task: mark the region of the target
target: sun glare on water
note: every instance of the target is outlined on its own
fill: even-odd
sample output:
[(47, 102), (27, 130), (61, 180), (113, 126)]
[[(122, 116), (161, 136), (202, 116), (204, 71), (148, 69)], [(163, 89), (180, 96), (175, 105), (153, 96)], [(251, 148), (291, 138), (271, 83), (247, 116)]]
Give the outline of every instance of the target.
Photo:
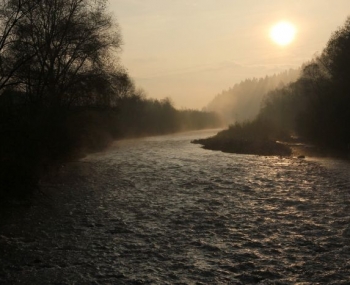
[(279, 45), (284, 46), (285, 46), (289, 44), (294, 40), (296, 32), (296, 30), (294, 25), (288, 22), (279, 22), (271, 28), (270, 32), (270, 36), (273, 41)]

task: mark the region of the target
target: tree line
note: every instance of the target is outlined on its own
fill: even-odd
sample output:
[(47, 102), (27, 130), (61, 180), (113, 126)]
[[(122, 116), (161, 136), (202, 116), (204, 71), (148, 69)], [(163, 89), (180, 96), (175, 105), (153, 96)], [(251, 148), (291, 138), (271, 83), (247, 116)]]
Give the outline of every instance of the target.
[(219, 118), (212, 113), (189, 110), (176, 110), (169, 99), (159, 100), (146, 99), (143, 91), (137, 89), (118, 59), (122, 44), (120, 28), (114, 18), (108, 11), (107, 0), (0, 0), (0, 180), (1, 186), (0, 195), (13, 195), (15, 189), (25, 189), (18, 192), (22, 196), (37, 187), (37, 183), (44, 172), (65, 160), (106, 147), (114, 139), (129, 136), (137, 136), (151, 134), (162, 134), (183, 130), (216, 127), (220, 124)]

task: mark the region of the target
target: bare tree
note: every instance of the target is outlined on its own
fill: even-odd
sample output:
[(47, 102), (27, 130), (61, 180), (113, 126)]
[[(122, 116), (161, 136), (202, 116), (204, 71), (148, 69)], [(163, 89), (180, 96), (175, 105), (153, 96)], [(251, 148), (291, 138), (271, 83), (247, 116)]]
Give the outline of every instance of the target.
[[(75, 104), (97, 95), (99, 86), (102, 92), (107, 90), (106, 86), (112, 82), (113, 75), (118, 74), (118, 64), (115, 59), (115, 52), (121, 47), (121, 38), (118, 26), (106, 9), (106, 0), (42, 0), (22, 2), (16, 8), (21, 16), (10, 30), (14, 41), (9, 47), (9, 54), (14, 58), (23, 58), (30, 59), (21, 63), (12, 76), (17, 84), (17, 88), (27, 94), (31, 103), (58, 106)], [(92, 82), (102, 85), (91, 86)], [(14, 7), (11, 13), (16, 15)], [(34, 8), (32, 2), (36, 3)]]
[(18, 24), (30, 11), (34, 9), (38, 2), (27, 0), (1, 0), (0, 3), (0, 91), (7, 87), (19, 83), (13, 78), (18, 69), (32, 58), (35, 54), (25, 53), (14, 58), (12, 51), (13, 46), (18, 40), (15, 31)]

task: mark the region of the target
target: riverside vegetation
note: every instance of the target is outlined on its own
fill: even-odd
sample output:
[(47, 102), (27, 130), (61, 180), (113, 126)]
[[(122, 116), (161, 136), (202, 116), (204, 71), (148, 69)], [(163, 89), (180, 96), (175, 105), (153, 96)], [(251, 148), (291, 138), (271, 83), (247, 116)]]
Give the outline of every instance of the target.
[(343, 26), (333, 33), (322, 53), (303, 66), (299, 78), (285, 86), (268, 92), (263, 101), (259, 112), (253, 120), (244, 122), (236, 122), (227, 129), (208, 139), (197, 140), (193, 142), (202, 144), (205, 148), (232, 152), (268, 155), (287, 155), (291, 153), (291, 149), (286, 145), (278, 144), (275, 140), (289, 141), (291, 137), (297, 137), (329, 152), (340, 154), (344, 157), (349, 156), (350, 150), (350, 58), (349, 50), (350, 46), (350, 16)]
[(185, 130), (217, 127), (221, 124), (219, 118), (214, 113), (189, 110), (176, 110), (169, 99), (159, 100), (146, 99), (143, 90), (138, 90), (118, 60), (122, 44), (120, 29), (115, 20), (107, 11), (107, 0), (45, 0), (41, 1), (21, 0), (1, 0), (0, 5), (0, 173), (0, 200), (5, 201), (5, 197), (26, 198), (37, 188), (38, 182), (47, 172), (53, 170), (63, 162), (106, 147), (112, 140), (125, 137), (168, 133)]

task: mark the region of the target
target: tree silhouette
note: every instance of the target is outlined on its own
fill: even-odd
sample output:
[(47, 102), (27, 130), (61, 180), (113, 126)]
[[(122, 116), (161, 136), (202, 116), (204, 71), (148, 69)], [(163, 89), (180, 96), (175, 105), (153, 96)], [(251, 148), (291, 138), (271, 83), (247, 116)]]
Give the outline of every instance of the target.
[(0, 91), (9, 86), (16, 85), (20, 82), (14, 79), (16, 73), (21, 66), (30, 60), (31, 60), (35, 53), (24, 53), (15, 55), (13, 52), (14, 45), (18, 45), (18, 39), (16, 35), (16, 29), (18, 24), (37, 6), (37, 2), (28, 0), (2, 0), (0, 3)]
[[(21, 4), (7, 6), (10, 11), (8, 18), (4, 19), (3, 23), (13, 23), (11, 30), (12, 44), (7, 47), (8, 58), (28, 58), (17, 68), (12, 76), (17, 84), (16, 89), (26, 93), (30, 102), (34, 104), (59, 106), (73, 104), (93, 98), (97, 93), (96, 89), (101, 88), (100, 92), (106, 91), (113, 84), (112, 79), (119, 72), (113, 51), (121, 47), (121, 39), (118, 27), (106, 10), (106, 1), (80, 0), (40, 0), (34, 6), (32, 1), (17, 2)], [(10, 19), (16, 17), (15, 21)]]

